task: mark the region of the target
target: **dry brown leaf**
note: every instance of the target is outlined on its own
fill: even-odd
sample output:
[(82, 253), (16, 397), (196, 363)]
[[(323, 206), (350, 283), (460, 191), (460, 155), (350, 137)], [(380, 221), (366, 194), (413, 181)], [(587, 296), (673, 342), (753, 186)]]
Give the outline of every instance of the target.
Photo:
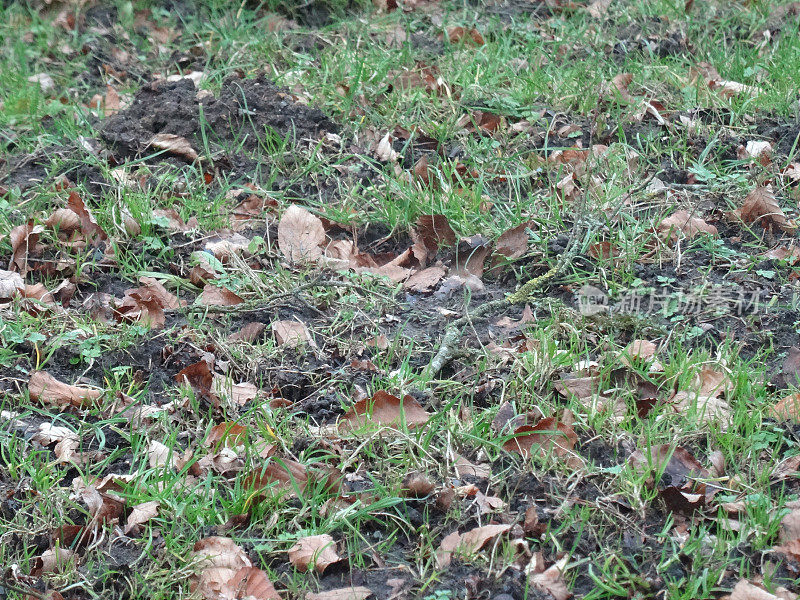
[(694, 216), (689, 211), (683, 210), (678, 210), (669, 217), (662, 220), (657, 227), (658, 231), (665, 239), (674, 241), (678, 239), (682, 236), (688, 239), (692, 239), (698, 235), (702, 234), (717, 235), (718, 231), (716, 227), (707, 223), (703, 219)]
[(25, 290), (26, 287), (20, 274), (12, 271), (0, 270), (0, 300), (8, 300), (21, 293)]
[(780, 421), (800, 422), (800, 393), (795, 393), (781, 399), (768, 409), (768, 415)]
[(304, 208), (293, 203), (284, 213), (279, 222), (278, 229), (278, 244), (282, 253), (290, 263), (314, 262), (322, 256), (326, 238), (323, 224), (321, 220)]
[(12, 250), (12, 254), (9, 264), (8, 271), (18, 271), (24, 277), (31, 270), (28, 265), (28, 256), (36, 251), (39, 235), (44, 231), (44, 227), (40, 225), (34, 225), (34, 220), (30, 220), (26, 223), (13, 228), (9, 233), (9, 238)]
[(280, 459), (272, 458), (263, 468), (249, 475), (244, 482), (245, 487), (253, 489), (261, 489), (269, 487), (273, 484), (280, 490), (292, 493), (302, 493), (308, 483), (309, 475), (304, 465), (290, 459)]
[(484, 547), (491, 540), (511, 529), (511, 525), (505, 524), (496, 524), (477, 527), (463, 534), (459, 534), (457, 531), (450, 534), (443, 539), (436, 553), (436, 558), (439, 568), (443, 568), (449, 565), (452, 560), (454, 554), (472, 555)]
[(791, 511), (783, 517), (781, 521), (779, 536), (781, 542), (786, 543), (791, 541), (800, 539), (800, 502), (796, 501), (788, 501), (785, 507)]
[(469, 45), (476, 46), (481, 46), (485, 43), (483, 38), (477, 30), (473, 28), (466, 28), (459, 26), (448, 28), (447, 33), (450, 43), (455, 43), (464, 42)]
[(50, 228), (68, 234), (80, 229), (81, 223), (79, 215), (69, 208), (60, 208), (55, 210), (44, 223)]
[(158, 150), (163, 150), (192, 162), (196, 161), (200, 157), (191, 144), (186, 138), (172, 134), (164, 133), (160, 133), (153, 136), (148, 144)]
[[(71, 191), (68, 198), (68, 208), (75, 213), (79, 217), (81, 225), (81, 232), (88, 242), (96, 246), (108, 241), (108, 236), (104, 230), (100, 227), (95, 218), (79, 194), (75, 191)], [(109, 245), (107, 252), (112, 251)]]
[(147, 523), (151, 519), (157, 516), (160, 505), (160, 501), (155, 500), (138, 504), (132, 507), (131, 512), (127, 519), (124, 531), (126, 535), (139, 530), (140, 526)]
[(622, 73), (617, 75), (613, 78), (611, 83), (614, 90), (618, 92), (622, 100), (626, 102), (632, 102), (634, 99), (628, 90), (629, 85), (632, 83), (633, 77), (632, 73)]
[(216, 286), (210, 283), (204, 286), (202, 293), (196, 298), (196, 303), (205, 306), (234, 306), (244, 303), (243, 299), (235, 293), (226, 288)]
[(612, 0), (594, 0), (586, 9), (590, 16), (596, 19), (600, 19), (604, 17), (608, 11), (611, 4)]
[(454, 465), (455, 471), (458, 477), (463, 477), (467, 475), (485, 479), (489, 478), (491, 474), (491, 469), (489, 465), (485, 464), (475, 464), (457, 453)]
[(149, 443), (147, 451), (149, 464), (150, 468), (160, 468), (165, 466), (169, 466), (176, 469), (180, 469), (181, 457), (172, 449), (164, 444), (156, 440), (153, 440)]
[(255, 567), (244, 567), (238, 570), (228, 582), (227, 586), (233, 593), (230, 600), (281, 600), (281, 596), (274, 587), (273, 583), (269, 579), (264, 571)]
[(85, 387), (69, 385), (56, 379), (51, 375), (43, 371), (34, 371), (31, 375), (29, 383), (29, 394), (31, 399), (53, 404), (60, 407), (72, 406), (78, 408), (82, 408), (96, 404), (98, 399), (102, 396), (102, 391)]
[(271, 324), (272, 330), (278, 345), (285, 346), (291, 348), (296, 347), (304, 343), (311, 343), (312, 339), (310, 334), (304, 323), (292, 320), (286, 320), (282, 321), (276, 321)]
[(504, 232), (498, 239), (495, 246), (494, 253), (503, 256), (508, 260), (512, 260), (520, 257), (527, 251), (529, 239), (527, 232), (530, 223), (523, 223)]
[(288, 552), (288, 558), (292, 565), (301, 572), (306, 572), (311, 566), (321, 575), (328, 566), (341, 560), (336, 551), (336, 546), (332, 537), (327, 534), (301, 537), (292, 547)]
[(766, 229), (778, 228), (783, 231), (790, 232), (795, 229), (794, 223), (789, 221), (780, 207), (772, 189), (771, 185), (757, 187), (747, 195), (741, 208), (735, 210), (732, 214), (747, 224), (760, 224)]
[(563, 572), (566, 566), (567, 560), (567, 556), (545, 569), (543, 567), (544, 562), (538, 552), (531, 560), (526, 570), (528, 579), (535, 589), (550, 595), (556, 600), (568, 600), (573, 595), (569, 590), (566, 582), (563, 577)]
[(406, 396), (402, 400), (380, 389), (372, 398), (359, 401), (340, 419), (340, 424), (348, 428), (360, 427), (367, 423), (371, 423), (383, 426), (397, 426), (404, 422), (409, 429), (426, 424), (430, 416), (412, 396)]
[(533, 448), (537, 448), (540, 453), (546, 455), (551, 453), (558, 457), (563, 457), (569, 455), (579, 439), (572, 427), (554, 417), (542, 419), (536, 426), (525, 425), (518, 427), (514, 432), (514, 436), (503, 444), (503, 449), (509, 452), (515, 452), (527, 457)]
[(729, 600), (795, 600), (798, 595), (782, 587), (777, 589), (775, 594), (769, 592), (763, 588), (756, 585), (746, 580), (740, 579), (734, 587), (729, 597)]
[(437, 266), (433, 266), (414, 273), (404, 282), (403, 287), (408, 290), (420, 293), (426, 293), (432, 291), (445, 275), (445, 269)]
[(247, 323), (238, 331), (228, 336), (227, 340), (230, 342), (242, 342), (250, 345), (260, 338), (266, 328), (266, 324), (255, 321)]
[(370, 589), (363, 586), (353, 586), (355, 587), (339, 588), (333, 589), (316, 593), (307, 593), (304, 600), (365, 600), (374, 594)]
[(258, 388), (251, 382), (234, 383), (228, 378), (222, 375), (215, 373), (213, 378), (212, 389), (212, 394), (217, 397), (224, 397), (229, 399), (233, 405), (242, 406), (254, 399), (258, 396)]
[(56, 547), (45, 551), (36, 561), (36, 565), (32, 574), (38, 576), (42, 574), (57, 573), (61, 573), (65, 572), (76, 565), (77, 559), (75, 551), (67, 548), (60, 548)]
[(243, 443), (247, 435), (247, 428), (234, 422), (229, 422), (225, 421), (212, 427), (205, 441), (205, 445), (211, 448), (220, 446), (233, 447)]
[(413, 472), (406, 475), (402, 482), (402, 492), (404, 496), (416, 498), (422, 498), (431, 494), (435, 490), (435, 485), (424, 474), (417, 472)]
[(241, 548), (232, 539), (220, 537), (210, 537), (199, 540), (189, 557), (197, 561), (197, 571), (190, 579), (190, 588), (193, 593), (197, 593), (207, 600), (235, 600), (239, 599), (270, 600), (277, 600), (281, 598), (263, 572), (253, 566), (250, 560)]

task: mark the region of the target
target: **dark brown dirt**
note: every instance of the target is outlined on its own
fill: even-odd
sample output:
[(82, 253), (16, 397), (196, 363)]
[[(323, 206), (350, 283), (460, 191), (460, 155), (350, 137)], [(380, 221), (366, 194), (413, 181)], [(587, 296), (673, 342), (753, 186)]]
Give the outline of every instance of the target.
[(154, 82), (140, 89), (129, 108), (107, 119), (100, 130), (101, 138), (113, 148), (120, 158), (134, 158), (153, 150), (148, 146), (153, 136), (160, 133), (177, 135), (188, 139), (197, 150), (201, 149), (204, 131), (215, 145), (228, 149), (231, 145), (251, 151), (259, 149), (269, 151), (263, 145), (266, 130), (272, 130), (296, 143), (306, 139), (317, 139), (325, 132), (337, 132), (339, 127), (319, 110), (294, 102), (288, 92), (280, 89), (263, 75), (257, 78), (244, 80), (237, 77), (230, 77), (224, 81), (219, 97), (207, 97), (197, 101), (195, 84), (187, 80), (170, 83), (165, 81)]

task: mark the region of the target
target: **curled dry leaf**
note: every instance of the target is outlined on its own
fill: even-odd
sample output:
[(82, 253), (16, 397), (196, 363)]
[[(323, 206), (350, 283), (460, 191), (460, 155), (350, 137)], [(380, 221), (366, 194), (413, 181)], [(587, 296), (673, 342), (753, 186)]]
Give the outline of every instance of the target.
[(780, 207), (772, 189), (771, 185), (757, 187), (747, 195), (741, 208), (733, 211), (732, 215), (747, 224), (759, 224), (770, 230), (776, 228), (789, 233), (795, 229), (795, 224), (789, 221)]
[(43, 371), (34, 371), (31, 375), (29, 383), (29, 394), (31, 399), (53, 404), (60, 407), (71, 406), (77, 408), (81, 408), (94, 405), (102, 395), (102, 391), (81, 386), (75, 386), (64, 383), (56, 379), (51, 375)]
[(392, 148), (392, 133), (388, 131), (378, 143), (375, 149), (375, 154), (378, 159), (384, 162), (397, 162), (400, 156), (401, 155)]
[(336, 551), (335, 543), (332, 537), (327, 534), (301, 537), (292, 547), (288, 552), (288, 558), (292, 565), (300, 571), (305, 573), (311, 566), (321, 575), (328, 566), (341, 560)]
[(481, 46), (485, 43), (481, 34), (475, 28), (466, 28), (459, 26), (452, 27), (447, 30), (448, 40), (452, 43), (464, 42), (467, 44), (475, 46)]
[(302, 207), (293, 204), (285, 212), (278, 223), (278, 244), (282, 253), (290, 263), (314, 262), (322, 257), (324, 244), (326, 239), (324, 226), (320, 219)]
[(682, 237), (692, 239), (700, 234), (717, 235), (718, 231), (716, 227), (707, 223), (703, 219), (694, 216), (688, 211), (682, 209), (677, 211), (670, 216), (662, 220), (657, 227), (659, 234), (668, 240), (674, 241)]
[(213, 536), (199, 540), (189, 556), (196, 561), (197, 571), (190, 579), (190, 590), (208, 600), (234, 600), (248, 598), (259, 600), (277, 600), (281, 598), (263, 572), (253, 566), (245, 552), (231, 539)]
[(67, 548), (59, 548), (58, 547), (47, 550), (38, 558), (32, 574), (38, 576), (42, 574), (59, 573), (65, 572), (76, 565), (76, 556), (75, 551)]
[(247, 432), (247, 428), (234, 422), (222, 422), (212, 427), (205, 442), (206, 447), (212, 447), (222, 446), (233, 447), (243, 443), (246, 438)]
[(511, 529), (511, 525), (505, 524), (496, 524), (483, 526), (475, 528), (463, 534), (458, 533), (457, 531), (450, 534), (443, 539), (436, 553), (436, 558), (439, 568), (443, 568), (449, 565), (452, 560), (454, 554), (463, 554), (467, 555), (474, 554), (488, 544), (489, 541), (506, 532)]
[(21, 293), (25, 290), (25, 284), (20, 274), (12, 271), (0, 270), (0, 300), (8, 300)]
[(195, 161), (200, 157), (191, 144), (186, 138), (172, 134), (164, 133), (160, 133), (153, 136), (148, 144), (157, 150), (161, 150), (180, 157), (190, 162)]
[(124, 531), (126, 535), (139, 530), (140, 526), (145, 524), (151, 519), (157, 516), (160, 505), (160, 501), (150, 501), (138, 504), (132, 507), (131, 512), (127, 519)]
[(407, 395), (402, 400), (380, 389), (371, 399), (365, 399), (358, 402), (340, 419), (340, 424), (348, 428), (360, 427), (367, 423), (371, 423), (383, 426), (395, 427), (404, 423), (409, 429), (426, 424), (430, 416), (414, 398)]
[(68, 198), (68, 208), (72, 211), (79, 217), (81, 232), (88, 242), (96, 246), (108, 240), (108, 236), (104, 230), (100, 227), (95, 218), (79, 194), (75, 191), (71, 191)]
[(780, 421), (800, 422), (800, 393), (794, 393), (781, 399), (768, 409), (768, 415)]
[(406, 475), (402, 482), (402, 492), (404, 496), (416, 498), (422, 498), (431, 494), (435, 490), (435, 485), (424, 474), (417, 472), (413, 472)]
[(566, 567), (568, 557), (563, 558), (544, 570), (544, 561), (539, 552), (531, 558), (530, 564), (526, 567), (526, 573), (530, 582), (534, 588), (551, 596), (556, 600), (568, 600), (573, 595), (569, 590), (566, 582), (563, 577), (563, 573)]
[(30, 220), (26, 223), (13, 228), (9, 233), (9, 238), (12, 250), (12, 254), (9, 264), (8, 271), (18, 271), (23, 277), (30, 269), (28, 266), (28, 256), (36, 251), (39, 236), (44, 230), (43, 226), (34, 224), (33, 220)]

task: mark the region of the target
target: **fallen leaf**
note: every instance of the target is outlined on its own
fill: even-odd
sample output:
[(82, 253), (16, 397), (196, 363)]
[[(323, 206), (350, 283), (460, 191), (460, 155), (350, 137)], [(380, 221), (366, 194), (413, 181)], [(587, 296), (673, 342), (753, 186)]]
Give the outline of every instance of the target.
[(563, 457), (569, 455), (579, 439), (572, 427), (554, 417), (541, 419), (535, 426), (525, 425), (516, 428), (512, 438), (503, 444), (503, 449), (509, 452), (516, 452), (526, 457), (530, 456), (532, 448), (537, 447), (541, 454), (546, 455), (551, 453), (558, 457)]
[(274, 321), (271, 325), (272, 330), (278, 345), (294, 348), (304, 343), (311, 343), (312, 339), (308, 330), (303, 322), (292, 320), (285, 320), (281, 321)]
[(312, 262), (318, 260), (323, 254), (322, 248), (326, 239), (324, 227), (320, 219), (299, 205), (293, 204), (285, 211), (278, 224), (278, 244), (281, 251), (290, 263)]
[(231, 290), (208, 283), (204, 287), (202, 293), (196, 298), (196, 303), (205, 306), (235, 306), (244, 303), (243, 299)]
[(630, 73), (622, 73), (617, 75), (613, 78), (611, 83), (613, 88), (619, 95), (622, 100), (626, 102), (632, 102), (634, 99), (627, 89), (632, 82), (634, 76)]
[(55, 548), (44, 551), (40, 557), (36, 559), (36, 565), (31, 574), (38, 576), (42, 574), (59, 573), (66, 572), (70, 567), (75, 568), (77, 561), (76, 552), (67, 548)]
[[(233, 593), (229, 600), (281, 600), (281, 596), (274, 587), (273, 583), (269, 579), (264, 571), (255, 567), (243, 567), (237, 571), (227, 583), (226, 587), (233, 591)], [(226, 597), (219, 600), (228, 600)]]
[(205, 399), (213, 405), (217, 404), (219, 399), (213, 391), (214, 383), (214, 375), (209, 364), (206, 360), (201, 360), (184, 368), (174, 376), (174, 380), (180, 385), (188, 384), (198, 397)]
[(443, 539), (436, 553), (436, 557), (439, 568), (443, 568), (449, 565), (454, 554), (472, 555), (481, 549), (491, 540), (511, 529), (511, 525), (505, 524), (496, 524), (477, 527), (463, 534), (459, 534), (457, 531), (450, 534)]
[(717, 235), (718, 231), (716, 227), (707, 223), (703, 219), (694, 216), (689, 211), (683, 210), (678, 210), (669, 217), (662, 220), (657, 227), (658, 231), (665, 239), (674, 241), (682, 237), (692, 239), (700, 234)]
[(433, 266), (421, 270), (414, 273), (404, 282), (403, 287), (408, 290), (420, 293), (426, 293), (432, 291), (445, 275), (445, 269), (437, 266)]
[(367, 423), (372, 423), (383, 426), (397, 426), (403, 423), (409, 428), (420, 426), (426, 424), (430, 416), (412, 396), (406, 396), (402, 400), (382, 390), (378, 390), (371, 399), (365, 399), (358, 402), (340, 419), (340, 423), (350, 428), (362, 426)]
[(134, 531), (138, 531), (141, 525), (145, 524), (151, 519), (157, 516), (160, 505), (158, 500), (141, 503), (133, 506), (126, 522), (124, 533), (127, 535)]
[(20, 274), (12, 271), (0, 270), (0, 300), (8, 300), (21, 293), (25, 290), (25, 284)]
[(292, 546), (288, 552), (288, 557), (291, 564), (301, 572), (306, 572), (311, 565), (317, 573), (322, 574), (327, 567), (341, 560), (336, 551), (336, 546), (332, 537), (327, 534), (302, 537)]
[(374, 594), (370, 589), (363, 586), (353, 586), (355, 587), (339, 588), (333, 589), (316, 593), (307, 593), (304, 600), (365, 600)]
[(212, 427), (205, 441), (206, 446), (212, 448), (222, 446), (234, 447), (242, 443), (246, 438), (247, 432), (247, 428), (234, 422), (229, 422), (225, 421)]
[(768, 415), (780, 421), (800, 422), (800, 393), (795, 393), (781, 399), (768, 409)]
[(596, 0), (586, 7), (586, 9), (590, 16), (596, 19), (600, 19), (605, 16), (613, 0)]
[(435, 486), (424, 474), (417, 472), (413, 472), (406, 475), (402, 482), (402, 492), (404, 496), (415, 498), (423, 498), (431, 494), (434, 490)]
[(45, 73), (38, 73), (28, 77), (26, 81), (33, 83), (38, 84), (41, 92), (47, 94), (54, 90), (55, 86), (55, 83), (53, 79), (49, 74)]
[(79, 194), (75, 191), (71, 191), (68, 198), (68, 208), (79, 217), (81, 225), (81, 232), (88, 242), (95, 246), (108, 241), (108, 235), (99, 224)]
[(102, 396), (102, 391), (85, 387), (69, 385), (56, 379), (51, 375), (43, 371), (34, 371), (31, 375), (29, 383), (29, 394), (31, 399), (54, 404), (60, 407), (71, 406), (77, 408), (82, 408), (96, 404), (98, 399)]
[(258, 397), (258, 389), (254, 384), (249, 382), (235, 383), (229, 378), (215, 373), (212, 385), (212, 394), (217, 397), (229, 399), (232, 404), (238, 406), (242, 406)]
[(798, 595), (781, 587), (776, 590), (776, 594), (771, 593), (764, 589), (746, 580), (742, 579), (737, 582), (728, 598), (731, 600), (795, 600)]
[(528, 250), (529, 237), (527, 231), (530, 226), (530, 223), (523, 223), (504, 232), (498, 239), (495, 245), (494, 253), (502, 256), (509, 261), (520, 257)]
[(538, 590), (553, 597), (556, 600), (568, 600), (573, 595), (569, 590), (566, 582), (563, 577), (563, 573), (566, 567), (568, 557), (563, 558), (546, 569), (542, 569), (544, 562), (538, 552), (531, 560), (526, 570), (529, 582)]
[(281, 596), (276, 591), (263, 572), (253, 566), (250, 560), (241, 548), (232, 539), (214, 536), (198, 540), (190, 554), (190, 558), (196, 560), (197, 572), (190, 577), (190, 588), (193, 593), (197, 593), (207, 600), (232, 600), (253, 598), (257, 600), (280, 600)]
[(36, 249), (39, 236), (44, 230), (44, 227), (40, 225), (34, 225), (34, 220), (30, 220), (22, 225), (12, 228), (9, 234), (9, 239), (11, 244), (12, 254), (8, 268), (9, 271), (18, 271), (23, 277), (31, 270), (28, 265), (28, 258)]
[(151, 138), (149, 145), (158, 150), (162, 150), (183, 158), (190, 162), (195, 161), (200, 157), (191, 144), (186, 138), (172, 134), (164, 133), (158, 133)]
[(786, 215), (780, 207), (772, 189), (771, 185), (757, 187), (747, 195), (741, 208), (733, 211), (733, 215), (747, 224), (759, 223), (766, 229), (777, 228), (788, 233), (795, 229), (795, 225), (787, 219)]
[(459, 26), (449, 28), (447, 32), (450, 43), (454, 43), (464, 42), (473, 46), (481, 46), (485, 43), (483, 38), (477, 30), (473, 28), (466, 28)]
[(259, 339), (266, 328), (266, 324), (254, 321), (246, 323), (239, 331), (232, 334), (227, 338), (229, 342), (240, 342), (248, 344), (252, 344)]

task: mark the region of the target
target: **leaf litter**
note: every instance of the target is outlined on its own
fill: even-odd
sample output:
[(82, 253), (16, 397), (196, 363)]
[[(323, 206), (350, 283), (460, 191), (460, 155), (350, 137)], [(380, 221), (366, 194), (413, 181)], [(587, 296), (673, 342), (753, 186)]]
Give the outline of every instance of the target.
[[(42, 320), (44, 333), (11, 342), (20, 356), (2, 391), (16, 400), (21, 392), (62, 420), (34, 422), (4, 409), (3, 417), (62, 465), (93, 473), (73, 486), (71, 501), (86, 514), (51, 529), (56, 545), (41, 552), (31, 575), (1, 574), (12, 582), (73, 569), (105, 540), (103, 528), (123, 533), (135, 547), (175, 519), (172, 498), (151, 499), (131, 477), (136, 459), (163, 478), (181, 476), (181, 494), (203, 480), (245, 493), (197, 535), (179, 565), (190, 569), (190, 590), (205, 598), (276, 598), (291, 595), (287, 563), (304, 575), (308, 598), (359, 598), (407, 595), (419, 560), (438, 565), (443, 591), (475, 597), (517, 598), (523, 588), (560, 600), (588, 587), (584, 554), (603, 555), (602, 546), (564, 552), (541, 536), (560, 527), (567, 512), (580, 503), (638, 523), (619, 538), (625, 549), (647, 556), (659, 554), (651, 532), (671, 522), (673, 540), (682, 540), (699, 523), (741, 528), (750, 497), (733, 475), (725, 454), (684, 439), (643, 447), (641, 435), (609, 436), (603, 419), (644, 428), (690, 415), (700, 430), (734, 431), (736, 407), (749, 401), (723, 361), (710, 360), (694, 371), (670, 354), (670, 333), (624, 329), (612, 343), (601, 327), (577, 319), (574, 281), (565, 278), (545, 294), (565, 301), (570, 318), (552, 321), (560, 309), (537, 301), (469, 324), (475, 330), (439, 382), (409, 377), (424, 365), (427, 350), (397, 361), (406, 344), (435, 345), (446, 321), (470, 315), (462, 296), (488, 302), (513, 290), (518, 272), (545, 273), (547, 261), (567, 249), (534, 209), (490, 234), (472, 230), (447, 207), (429, 204), (396, 230), (371, 235), (324, 209), (342, 198), (323, 184), (249, 181), (228, 197), (230, 228), (206, 229), (207, 215), (190, 215), (180, 203), (189, 196), (182, 180), (164, 195), (176, 208), (155, 208), (151, 216), (120, 208), (111, 221), (93, 191), (60, 180), (47, 214), (18, 215), (8, 230), (0, 282), (1, 309)], [(97, 139), (80, 144), (117, 171), (113, 184), (144, 194), (162, 169), (196, 169), (209, 198), (228, 177), (245, 177), (255, 164), (273, 164), (278, 154), (259, 147), (268, 127), (287, 137), (289, 154), (354, 152), (359, 159), (336, 165), (341, 179), (417, 186), (427, 194), (465, 194), (483, 174), (480, 161), (444, 141), (390, 123), (378, 130), (362, 156), (345, 116), (338, 122), (311, 106), (304, 89), (276, 87), (266, 75), (234, 74), (210, 92), (193, 60), (177, 57), (182, 72), (152, 78), (130, 97), (118, 85), (126, 76), (107, 63), (104, 72), (117, 82), (86, 103), (104, 116)], [(689, 203), (702, 171), (649, 188), (664, 198), (644, 238), (650, 255), (636, 264), (644, 284), (661, 278), (689, 290), (690, 280), (681, 269), (664, 270), (660, 251), (706, 273), (717, 284), (721, 268), (684, 250), (769, 236), (756, 281), (768, 287), (777, 265), (794, 261), (794, 209), (780, 177), (793, 182), (791, 166), (779, 172), (780, 140), (749, 138), (732, 142), (733, 156), (749, 169), (772, 169), (770, 182), (760, 178), (725, 209)], [(492, 140), (500, 147), (516, 135), (538, 152), (530, 159), (566, 211), (606, 182), (592, 170), (621, 148), (591, 141), (594, 131), (581, 115), (554, 114), (549, 121), (489, 107), (460, 106), (454, 111), (458, 140)], [(618, 73), (601, 90), (600, 108), (622, 107), (633, 127), (691, 131), (706, 116), (681, 114), (630, 73)], [(426, 14), (446, 51), (479, 57), (500, 35), (484, 22), (443, 21), (439, 2), (384, 3), (382, 11)], [(378, 540), (387, 514), (403, 523), (393, 556), (405, 556), (398, 570), (368, 544), (355, 550), (300, 515), (302, 505), (333, 521), (355, 513)], [(431, 102), (468, 101), (467, 88), (449, 81), (447, 68), (427, 58), (386, 73), (387, 94), (424, 93)], [(592, 3), (550, 2), (521, 7), (509, 2), (488, 3), (487, 11), (507, 19), (518, 11), (570, 20), (575, 13), (603, 24), (613, 21), (614, 4), (600, 0)], [(636, 469), (654, 501), (634, 508), (638, 498), (606, 493), (582, 478), (596, 460), (602, 466), (593, 479)], [(694, 65), (695, 84), (724, 100), (761, 97), (760, 87), (723, 78), (710, 64)], [(616, 236), (620, 224), (609, 210), (608, 235), (575, 261), (584, 268), (627, 260), (630, 244)], [(779, 398), (762, 409), (779, 427), (798, 419), (792, 365), (788, 358), (775, 380)], [(130, 254), (154, 257), (138, 238), (153, 229), (175, 248), (173, 259), (118, 279)], [(593, 349), (590, 359), (568, 364), (535, 333), (542, 326), (561, 345), (567, 328), (582, 328)], [(721, 580), (732, 597), (791, 597), (792, 592), (730, 569)], [(795, 506), (789, 502), (772, 552), (796, 561)], [(129, 326), (137, 334), (133, 347), (117, 351), (81, 343)], [(138, 15), (141, 30), (162, 50), (183, 34)], [(301, 281), (305, 271), (317, 277), (287, 301), (263, 282)], [(409, 560), (421, 517), (431, 523), (432, 544)], [(140, 457), (106, 420), (140, 431)], [(416, 458), (400, 465), (382, 455), (409, 442)], [(788, 455), (773, 472), (779, 481), (791, 480), (798, 467)], [(296, 516), (288, 531), (270, 531), (266, 523), (284, 513)], [(376, 311), (364, 300), (377, 280), (386, 304)], [(52, 317), (70, 324), (69, 343), (56, 342)], [(631, 584), (653, 591), (665, 583), (647, 572)], [(32, 80), (46, 96), (60, 88), (43, 72)], [(626, 175), (650, 158), (625, 149)], [(242, 541), (264, 533), (268, 548), (212, 534), (229, 530)], [(446, 415), (456, 423), (443, 442), (438, 429)], [(243, 135), (236, 151), (224, 147), (232, 130)], [(2, 514), (24, 492), (9, 487)], [(68, 30), (86, 26), (65, 14), (58, 21)], [(734, 332), (752, 346), (757, 335), (741, 328)], [(534, 30), (546, 40), (551, 22), (544, 19)], [(482, 350), (488, 362), (479, 369), (469, 359)], [(499, 198), (490, 197), (477, 210), (494, 211)], [(501, 562), (500, 576), (486, 576), (496, 560)], [(275, 19), (271, 27), (293, 28), (289, 20)], [(564, 473), (578, 474), (575, 485), (565, 485)], [(551, 139), (563, 148), (539, 152)], [(122, 389), (117, 378), (127, 368), (130, 376)], [(471, 403), (453, 403), (467, 389)], [(182, 431), (176, 438), (163, 437), (172, 426)], [(379, 496), (396, 483), (397, 495)], [(91, 328), (71, 323), (85, 317)]]

